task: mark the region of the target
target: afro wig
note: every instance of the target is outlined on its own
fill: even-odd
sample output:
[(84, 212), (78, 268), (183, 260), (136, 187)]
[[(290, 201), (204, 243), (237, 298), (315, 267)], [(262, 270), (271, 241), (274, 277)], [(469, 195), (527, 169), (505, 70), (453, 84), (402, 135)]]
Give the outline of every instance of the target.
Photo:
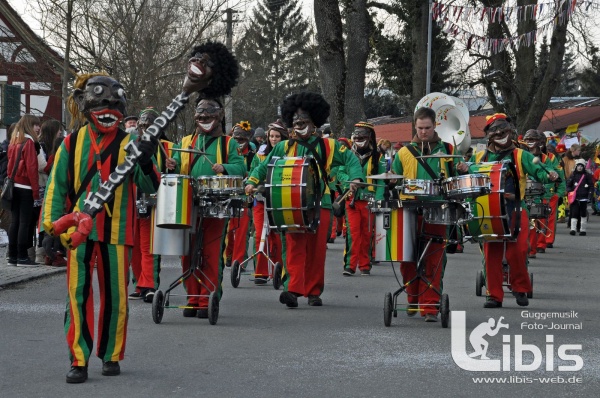
[(308, 112), (313, 122), (317, 128), (324, 124), (329, 116), (330, 112), (330, 106), (321, 94), (309, 92), (300, 92), (302, 93), (293, 94), (287, 97), (283, 102), (281, 106), (281, 112), (283, 120), (289, 128), (293, 126), (293, 115), (299, 108), (307, 112)]
[(217, 42), (210, 41), (194, 47), (189, 55), (192, 57), (199, 53), (205, 53), (210, 55), (210, 59), (214, 63), (212, 80), (206, 89), (201, 90), (202, 94), (201, 97), (208, 98), (215, 98), (230, 94), (232, 89), (237, 83), (239, 72), (237, 60), (224, 44)]

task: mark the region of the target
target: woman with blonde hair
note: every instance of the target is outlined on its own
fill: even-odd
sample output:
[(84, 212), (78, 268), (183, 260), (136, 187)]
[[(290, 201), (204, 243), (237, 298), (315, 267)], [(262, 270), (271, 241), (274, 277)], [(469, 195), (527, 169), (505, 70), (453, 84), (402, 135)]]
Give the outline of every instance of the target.
[(38, 265), (28, 257), (28, 248), (32, 246), (32, 236), (30, 232), (30, 225), (32, 221), (34, 201), (40, 199), (38, 172), (38, 153), (39, 149), (38, 136), (40, 129), (40, 119), (34, 115), (26, 114), (16, 123), (10, 142), (8, 153), (8, 159), (7, 176), (14, 179), (13, 198), (11, 204), (11, 224), (9, 228), (8, 264), (25, 267)]

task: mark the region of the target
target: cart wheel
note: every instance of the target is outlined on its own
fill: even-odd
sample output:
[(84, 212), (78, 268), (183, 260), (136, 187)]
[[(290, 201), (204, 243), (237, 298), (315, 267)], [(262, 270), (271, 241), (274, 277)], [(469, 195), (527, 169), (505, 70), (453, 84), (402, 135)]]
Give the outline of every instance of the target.
[(273, 273), (273, 286), (275, 290), (279, 290), (280, 287), (282, 283), (282, 266), (279, 262), (275, 264), (275, 265)]
[(210, 325), (214, 325), (217, 323), (219, 311), (219, 300), (216, 293), (214, 292), (212, 293), (211, 293), (209, 297), (208, 312), (208, 318)]
[(231, 283), (234, 288), (237, 288), (239, 285), (241, 276), (240, 273), (240, 266), (239, 262), (236, 260), (232, 262), (231, 271)]
[(391, 320), (393, 309), (392, 310), (393, 303), (391, 293), (389, 293), (389, 292), (385, 294), (384, 301), (384, 306), (383, 310), (384, 314), (384, 325), (388, 328), (391, 324)]
[(447, 294), (442, 294), (441, 302), (440, 305), (440, 309), (439, 309), (441, 317), (441, 325), (443, 328), (447, 328), (449, 323), (449, 317), (450, 313), (449, 304), (449, 298)]
[(527, 291), (527, 298), (533, 298), (533, 273), (529, 273), (531, 285), (531, 289), (528, 293)]
[(476, 277), (476, 296), (478, 296), (478, 297), (482, 295), (483, 281), (483, 275), (482, 271), (478, 271)]
[(160, 324), (162, 320), (164, 310), (163, 303), (164, 299), (164, 295), (161, 290), (157, 290), (154, 295), (152, 303), (152, 316), (153, 320), (156, 324)]

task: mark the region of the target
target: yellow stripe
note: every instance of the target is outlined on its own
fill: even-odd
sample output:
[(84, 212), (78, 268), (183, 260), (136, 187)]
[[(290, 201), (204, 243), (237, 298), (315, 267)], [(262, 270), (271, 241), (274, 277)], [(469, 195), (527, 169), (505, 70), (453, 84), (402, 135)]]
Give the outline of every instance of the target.
[[(77, 308), (73, 303), (77, 303), (77, 290), (78, 282), (79, 264), (77, 258), (77, 250), (69, 250), (67, 253), (69, 257), (69, 261), (68, 264), (71, 269), (69, 271), (68, 294), (70, 303), (70, 308)], [(74, 332), (73, 337), (73, 346), (71, 347), (74, 352), (75, 359), (84, 359), (85, 357), (84, 353), (79, 343), (81, 337), (82, 323), (86, 320), (81, 318), (82, 314), (76, 313), (69, 314), (72, 325), (71, 327)], [(79, 250), (85, 251), (86, 245), (84, 244), (79, 246)]]
[(183, 179), (182, 184), (182, 196), (181, 200), (182, 208), (182, 219), (179, 221), (186, 224), (189, 216), (187, 202), (189, 201), (187, 200), (189, 193), (189, 186)]
[[(221, 144), (223, 140), (219, 138), (217, 138), (216, 158), (216, 163), (221, 164), (223, 164), (221, 145)], [(227, 139), (224, 140), (227, 141)], [(226, 149), (229, 150), (229, 148)], [(222, 173), (219, 174), (222, 175)]]
[(390, 227), (389, 231), (390, 237), (390, 254), (389, 252), (390, 259), (398, 259), (398, 234), (399, 222), (398, 216), (402, 210), (394, 209), (390, 214)]
[[(281, 197), (282, 195), (282, 207), (287, 208), (292, 207), (292, 187), (290, 186), (282, 187)], [(284, 167), (282, 174), (282, 180), (280, 183), (284, 181), (289, 181), (291, 182), (293, 167)], [(286, 225), (290, 225), (294, 224), (293, 212), (288, 210), (289, 211), (283, 211), (282, 214)], [(295, 162), (292, 160), (286, 160), (285, 165), (293, 164)]]
[[(477, 198), (476, 203), (477, 201), (478, 211), (482, 213), (480, 216), (490, 217), (490, 212), (489, 195), (484, 195)], [(482, 234), (492, 234), (493, 232), (492, 224), (491, 220), (487, 220), (479, 220), (479, 224), (481, 225), (480, 232)]]
[[(124, 340), (127, 317), (127, 300), (128, 298), (126, 288), (118, 295), (120, 298), (118, 307), (119, 311), (115, 343), (113, 353), (123, 351)], [(114, 246), (118, 260), (119, 270), (127, 270), (128, 267), (123, 267), (125, 264), (125, 250), (129, 250), (123, 245), (116, 245)], [(118, 272), (118, 280), (119, 278), (118, 287), (127, 287), (125, 277), (127, 271), (123, 272)], [(112, 356), (111, 360), (116, 361), (119, 361), (118, 355), (116, 357)], [(108, 266), (108, 263), (103, 266)]]

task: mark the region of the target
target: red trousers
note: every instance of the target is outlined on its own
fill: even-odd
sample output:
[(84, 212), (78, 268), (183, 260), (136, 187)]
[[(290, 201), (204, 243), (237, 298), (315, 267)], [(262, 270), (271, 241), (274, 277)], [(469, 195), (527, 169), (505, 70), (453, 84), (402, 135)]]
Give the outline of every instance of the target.
[[(264, 202), (257, 201), (253, 208), (253, 212), (255, 231), (255, 249), (257, 253), (259, 251), (265, 215), (264, 214)], [(268, 235), (265, 237), (268, 242), (268, 254), (273, 262), (283, 264), (282, 257), (282, 244), (280, 235), (274, 231), (270, 231)], [(256, 263), (255, 276), (268, 278), (269, 276), (268, 261), (264, 255), (258, 255), (255, 259)], [(265, 243), (264, 252), (267, 248)]]
[[(184, 281), (188, 297), (188, 305), (193, 306), (208, 307), (208, 296), (212, 291), (216, 291), (218, 298), (222, 296), (222, 259), (221, 255), (226, 225), (226, 220), (215, 218), (203, 218), (200, 227), (203, 235), (201, 256), (202, 256), (200, 269), (202, 273), (197, 270), (193, 273), (195, 277), (189, 277)], [(190, 256), (182, 256), (182, 267), (184, 272), (190, 268)], [(195, 242), (196, 234), (192, 234), (192, 242)], [(199, 283), (197, 279), (200, 279), (205, 286)], [(190, 246), (190, 251), (195, 249)], [(202, 297), (197, 297), (197, 295), (202, 295)]]
[(537, 219), (533, 221), (535, 226), (536, 227), (529, 229), (529, 252), (532, 256), (537, 253), (537, 249), (546, 249), (547, 247), (546, 241), (547, 227), (546, 225), (547, 221), (546, 219)]
[(346, 237), (346, 245), (344, 253), (344, 267), (356, 271), (357, 267), (361, 270), (371, 270), (370, 259), (371, 259), (370, 252), (371, 238), (375, 220), (374, 216), (369, 210), (368, 205), (368, 201), (362, 200), (356, 200), (354, 204), (354, 208), (351, 208), (349, 202), (346, 203), (346, 212), (347, 224), (350, 232)]
[(344, 233), (346, 229), (346, 226), (344, 217), (332, 217), (332, 228), (330, 237), (331, 239), (335, 239), (338, 235), (343, 233), (344, 238), (346, 234)]
[(549, 203), (551, 210), (550, 216), (548, 217), (546, 237), (545, 241), (546, 245), (549, 244), (554, 244), (556, 232), (557, 218), (557, 210), (558, 206), (559, 196), (555, 194), (550, 198)]
[(132, 272), (136, 282), (136, 290), (140, 290), (150, 288), (158, 289), (159, 283), (160, 261), (160, 257), (150, 253), (150, 241), (152, 226), (152, 221), (151, 217), (145, 218), (135, 218), (134, 225), (134, 246), (132, 251), (131, 264)]
[[(423, 276), (427, 281), (420, 278), (413, 280), (417, 275), (417, 262), (401, 262), (400, 269), (403, 279), (404, 285), (412, 281), (406, 288), (407, 300), (409, 304), (419, 304), (424, 306), (420, 308), (421, 317), (427, 314), (437, 314), (438, 310), (435, 306), (440, 302), (441, 284), (446, 260), (445, 257), (445, 243), (437, 243), (432, 241), (429, 245), (423, 261)], [(418, 246), (417, 257), (421, 254), (427, 243), (427, 239), (422, 235), (434, 236), (442, 238), (446, 238), (446, 225), (440, 225), (423, 223), (421, 215), (418, 218)], [(436, 292), (433, 288), (437, 289), (440, 293)]]
[(521, 210), (521, 230), (516, 241), (508, 242), (492, 242), (484, 243), (484, 256), (486, 271), (486, 277), (487, 297), (502, 303), (504, 294), (503, 287), (503, 266), (502, 261), (504, 257), (504, 246), (506, 243), (506, 259), (508, 263), (510, 275), (510, 283), (513, 292), (525, 293), (531, 291), (531, 285), (527, 269), (527, 265), (528, 233), (527, 235), (528, 217), (525, 210)]
[(251, 214), (251, 210), (247, 208), (244, 208), (240, 218), (232, 218), (229, 220), (229, 224), (227, 236), (226, 253), (226, 258), (232, 260), (232, 262), (237, 260), (240, 263), (247, 259), (249, 237), (248, 232), (252, 219)]
[(320, 222), (318, 227), (316, 233), (290, 233), (286, 234), (286, 275), (287, 278), (284, 284), (286, 290), (301, 296), (320, 296), (324, 288), (325, 261), (327, 240), (331, 214), (331, 209), (321, 209), (320, 216)]

